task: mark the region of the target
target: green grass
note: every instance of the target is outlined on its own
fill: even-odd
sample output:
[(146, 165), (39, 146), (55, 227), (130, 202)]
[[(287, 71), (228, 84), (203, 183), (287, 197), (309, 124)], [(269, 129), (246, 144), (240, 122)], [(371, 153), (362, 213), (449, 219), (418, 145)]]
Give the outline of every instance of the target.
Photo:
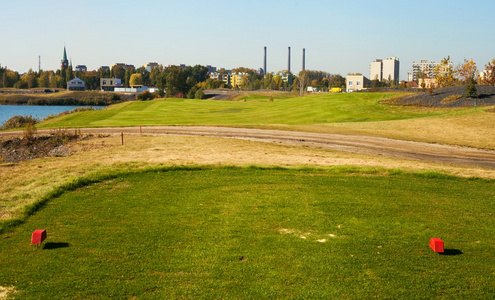
[[(495, 220), (493, 216), (495, 194), (494, 181), (457, 178), (431, 173), (417, 175), (398, 172), (384, 176), (378, 171), (365, 172), (361, 169), (337, 168), (333, 170), (306, 169), (216, 168), (194, 168), (156, 169), (148, 172), (124, 174), (58, 195), (11, 233), (2, 235), (0, 241), (0, 287), (14, 286), (21, 299), (152, 298), (252, 299), (267, 298), (437, 298), (456, 299), (491, 298), (494, 293)], [(48, 236), (43, 249), (29, 245), (32, 230), (46, 228)], [(443, 238), (450, 255), (438, 255), (427, 246), (431, 237)]]
[(38, 127), (94, 127), (117, 126), (162, 125), (255, 125), (274, 124), (301, 125), (322, 124), (340, 122), (360, 122), (394, 120), (424, 117), (426, 116), (444, 114), (446, 110), (430, 110), (422, 108), (400, 107), (394, 107), (378, 103), (388, 94), (382, 93), (345, 93), (341, 94), (326, 94), (292, 98), (277, 98), (272, 102), (268, 102), (269, 96), (261, 95), (250, 95), (242, 96), (248, 101), (229, 101), (170, 99), (150, 101), (136, 101), (115, 105), (100, 111), (84, 112), (62, 117), (46, 122)]

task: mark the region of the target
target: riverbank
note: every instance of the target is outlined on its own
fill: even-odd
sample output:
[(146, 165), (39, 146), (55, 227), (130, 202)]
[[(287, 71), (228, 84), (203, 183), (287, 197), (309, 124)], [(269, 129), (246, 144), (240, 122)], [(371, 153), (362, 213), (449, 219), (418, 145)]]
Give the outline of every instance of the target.
[(23, 94), (18, 90), (3, 90), (0, 94), (0, 105), (36, 105), (59, 106), (67, 105), (78, 106), (105, 106), (135, 99), (134, 95), (121, 94), (110, 92), (88, 91), (70, 91), (52, 92), (43, 92), (26, 90)]

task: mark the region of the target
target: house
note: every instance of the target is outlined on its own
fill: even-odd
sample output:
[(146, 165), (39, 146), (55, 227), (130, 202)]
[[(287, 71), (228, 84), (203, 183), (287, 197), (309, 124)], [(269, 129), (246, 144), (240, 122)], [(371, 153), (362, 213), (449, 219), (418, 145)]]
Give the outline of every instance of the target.
[(371, 81), (367, 78), (361, 74), (349, 74), (346, 78), (346, 91), (349, 92), (358, 91), (372, 87), (371, 86)]
[(67, 90), (72, 91), (84, 91), (85, 89), (85, 82), (79, 78), (77, 77), (76, 77), (68, 82), (67, 83)]
[(117, 78), (101, 78), (100, 81), (100, 89), (103, 91), (113, 91), (118, 87), (123, 87), (121, 79)]
[(82, 71), (86, 72), (87, 70), (87, 66), (85, 65), (78, 65), (75, 67), (75, 71)]

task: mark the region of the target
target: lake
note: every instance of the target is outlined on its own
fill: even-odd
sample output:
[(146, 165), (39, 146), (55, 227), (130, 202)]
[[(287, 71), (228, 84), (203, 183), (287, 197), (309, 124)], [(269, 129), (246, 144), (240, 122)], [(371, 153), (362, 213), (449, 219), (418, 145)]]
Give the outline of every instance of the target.
[[(0, 105), (0, 126), (6, 121), (13, 116), (18, 115), (26, 116), (31, 116), (41, 120), (42, 119), (50, 115), (58, 114), (65, 111), (70, 111), (78, 107), (86, 107), (84, 106), (47, 106), (25, 105)], [(93, 108), (98, 109), (104, 108), (104, 106), (93, 106)]]

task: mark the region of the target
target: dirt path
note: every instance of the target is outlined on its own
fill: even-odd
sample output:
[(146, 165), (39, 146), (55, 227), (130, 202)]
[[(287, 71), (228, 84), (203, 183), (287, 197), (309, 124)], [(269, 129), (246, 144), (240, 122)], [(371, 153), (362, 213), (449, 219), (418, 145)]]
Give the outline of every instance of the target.
[[(174, 135), (207, 136), (227, 138), (233, 138), (290, 145), (322, 148), (355, 153), (374, 155), (381, 155), (391, 157), (452, 164), (495, 168), (495, 151), (483, 150), (473, 148), (414, 142), (367, 136), (315, 133), (274, 130), (219, 127), (197, 126), (156, 126), (152, 127), (142, 127), (141, 132), (139, 127), (105, 128), (89, 128), (81, 129), (82, 134), (110, 134), (114, 135), (124, 133), (124, 137), (129, 134), (136, 135)], [(38, 130), (38, 134), (47, 134), (51, 130)], [(0, 133), (0, 137), (19, 133)]]

